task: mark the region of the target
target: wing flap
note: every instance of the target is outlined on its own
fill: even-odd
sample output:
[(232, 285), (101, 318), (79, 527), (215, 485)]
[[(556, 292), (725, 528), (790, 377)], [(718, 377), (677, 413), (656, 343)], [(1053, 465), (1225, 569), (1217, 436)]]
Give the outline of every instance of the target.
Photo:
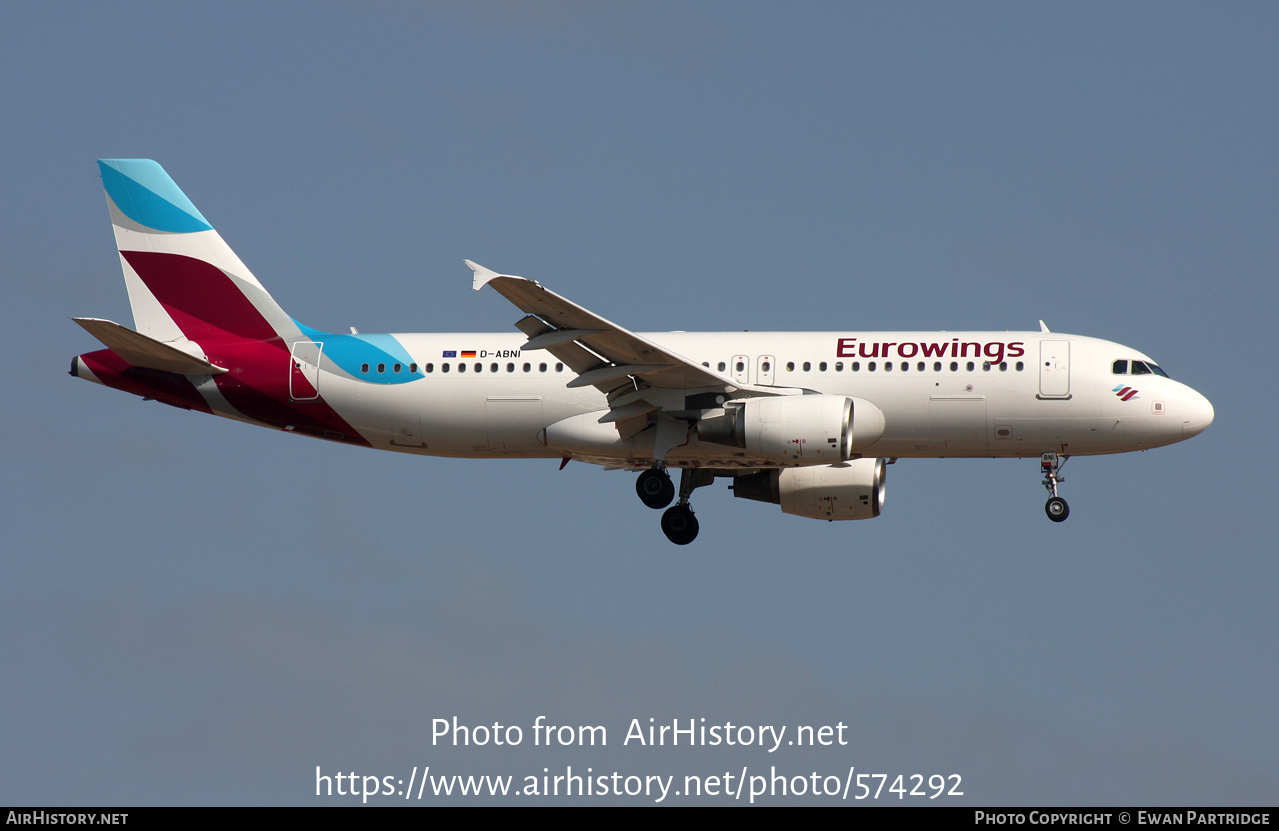
[(577, 340), (589, 335), (598, 334), (601, 330), (563, 329), (552, 329), (544, 334), (532, 338), (521, 348), (525, 350), (533, 350), (544, 349)]
[[(564, 363), (578, 375), (600, 365), (603, 359), (598, 355), (586, 349), (574, 341), (564, 341), (543, 348), (556, 358)], [(545, 335), (552, 335), (559, 331), (535, 315), (527, 315), (514, 325), (532, 340)]]
[(605, 415), (598, 419), (599, 423), (611, 423), (623, 421), (638, 416), (642, 416), (658, 410), (657, 406), (645, 401), (639, 401), (623, 406), (613, 406)]

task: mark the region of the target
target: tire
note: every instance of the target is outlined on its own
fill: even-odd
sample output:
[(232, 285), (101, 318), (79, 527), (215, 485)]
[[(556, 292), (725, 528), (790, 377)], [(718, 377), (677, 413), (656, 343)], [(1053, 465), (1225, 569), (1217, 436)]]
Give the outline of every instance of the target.
[(677, 545), (686, 545), (690, 543), (697, 537), (699, 530), (699, 524), (692, 510), (686, 506), (678, 505), (666, 511), (663, 515), (661, 525), (663, 532), (671, 542)]
[(670, 477), (665, 471), (650, 469), (641, 473), (636, 481), (636, 492), (643, 504), (652, 509), (661, 509), (670, 505), (675, 495), (675, 488)]
[(1045, 511), (1050, 520), (1057, 522), (1062, 522), (1068, 518), (1070, 511), (1069, 506), (1065, 500), (1059, 497), (1052, 497), (1045, 503)]

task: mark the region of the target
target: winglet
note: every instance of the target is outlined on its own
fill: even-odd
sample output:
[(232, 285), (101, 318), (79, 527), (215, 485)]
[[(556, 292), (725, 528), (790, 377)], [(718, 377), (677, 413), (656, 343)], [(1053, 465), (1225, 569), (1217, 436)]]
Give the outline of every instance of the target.
[(473, 289), (478, 291), (494, 278), (502, 276), (470, 260), (464, 260), (465, 264), (474, 272)]
[(1042, 319), (1039, 321), (1040, 329), (1041, 333), (1050, 333), (1050, 331)]

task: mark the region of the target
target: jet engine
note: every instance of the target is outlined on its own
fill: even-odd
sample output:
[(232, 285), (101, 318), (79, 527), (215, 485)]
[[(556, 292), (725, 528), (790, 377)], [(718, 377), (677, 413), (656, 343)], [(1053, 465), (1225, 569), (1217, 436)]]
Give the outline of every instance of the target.
[(725, 415), (704, 419), (697, 425), (699, 440), (746, 449), (752, 456), (787, 466), (829, 465), (850, 460), (861, 447), (874, 443), (882, 435), (885, 425), (883, 413), (869, 401), (834, 395), (815, 394), (751, 398), (725, 404)]
[(782, 512), (810, 518), (830, 520), (857, 520), (879, 516), (885, 499), (885, 461), (880, 458), (862, 458), (840, 464), (767, 470), (735, 478), (732, 488), (734, 496), (781, 505)]

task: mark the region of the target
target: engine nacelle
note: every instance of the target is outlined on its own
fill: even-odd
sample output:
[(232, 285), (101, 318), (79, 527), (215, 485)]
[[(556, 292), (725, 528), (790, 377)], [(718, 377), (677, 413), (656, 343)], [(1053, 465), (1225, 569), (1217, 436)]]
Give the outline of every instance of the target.
[(883, 413), (869, 401), (834, 395), (816, 394), (751, 398), (726, 404), (726, 415), (702, 420), (698, 425), (699, 440), (747, 449), (748, 454), (785, 466), (829, 465), (849, 460), (863, 447), (879, 440), (885, 425)]
[(857, 520), (879, 516), (885, 499), (886, 466), (883, 459), (862, 458), (839, 464), (767, 470), (736, 478), (732, 486), (734, 496), (778, 504), (785, 513), (816, 519), (835, 520)]

